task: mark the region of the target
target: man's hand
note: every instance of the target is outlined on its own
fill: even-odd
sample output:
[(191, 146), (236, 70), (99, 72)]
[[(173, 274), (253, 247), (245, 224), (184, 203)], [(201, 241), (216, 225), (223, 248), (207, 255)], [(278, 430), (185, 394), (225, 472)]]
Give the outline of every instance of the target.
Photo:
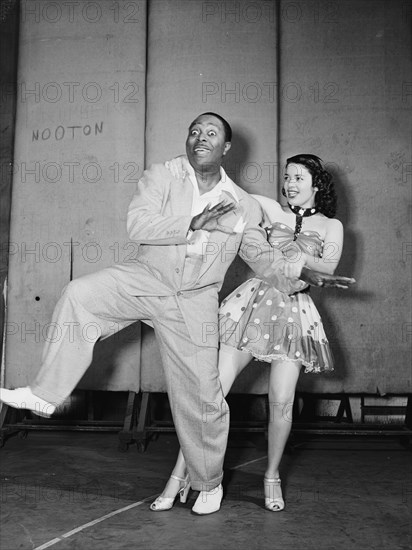
[(312, 270), (308, 268), (304, 267), (301, 272), (300, 279), (312, 286), (322, 287), (337, 288), (347, 289), (356, 282), (355, 279), (346, 277), (332, 275)]
[(189, 228), (194, 231), (202, 229), (208, 231), (218, 230), (227, 233), (232, 233), (232, 228), (224, 226), (225, 225), (219, 223), (219, 218), (236, 208), (236, 204), (232, 203), (228, 203), (225, 201), (221, 201), (210, 209), (210, 202), (201, 213), (193, 217)]

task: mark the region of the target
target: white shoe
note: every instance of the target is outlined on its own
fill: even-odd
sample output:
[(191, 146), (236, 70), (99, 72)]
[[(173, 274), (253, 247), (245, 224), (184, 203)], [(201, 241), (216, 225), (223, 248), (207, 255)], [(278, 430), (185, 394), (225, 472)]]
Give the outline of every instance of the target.
[(186, 503), (187, 498), (190, 487), (189, 474), (187, 474), (186, 478), (181, 478), (172, 474), (170, 477), (184, 484), (180, 487), (175, 497), (165, 497), (159, 496), (150, 506), (151, 511), (164, 511), (168, 510), (172, 508), (177, 495), (179, 495), (181, 503)]
[[(265, 508), (270, 511), (275, 512), (281, 511), (285, 508), (285, 504), (282, 495), (281, 487), (281, 482), (280, 478), (266, 478), (265, 476), (264, 480), (265, 502)], [(281, 495), (275, 496), (277, 490)]]
[(26, 409), (31, 411), (37, 415), (48, 418), (55, 412), (56, 406), (33, 394), (29, 387), (23, 387), (11, 390), (0, 388), (0, 400), (9, 406), (18, 409)]
[(221, 505), (221, 501), (223, 497), (223, 489), (221, 484), (216, 487), (210, 491), (201, 491), (192, 509), (192, 513), (199, 515), (207, 515), (219, 511)]

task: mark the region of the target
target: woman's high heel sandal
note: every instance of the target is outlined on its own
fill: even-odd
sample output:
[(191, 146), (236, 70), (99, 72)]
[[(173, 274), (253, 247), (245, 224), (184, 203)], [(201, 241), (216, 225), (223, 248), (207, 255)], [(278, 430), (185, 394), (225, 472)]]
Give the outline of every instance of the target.
[(176, 496), (179, 495), (181, 503), (185, 503), (187, 499), (188, 494), (190, 487), (189, 474), (187, 474), (186, 478), (181, 478), (172, 474), (170, 477), (184, 484), (181, 486), (177, 492), (175, 497), (165, 497), (159, 496), (150, 506), (151, 511), (165, 511), (171, 509), (173, 506)]
[(265, 501), (265, 508), (270, 511), (274, 512), (278, 512), (283, 510), (285, 506), (282, 496), (278, 497), (274, 496), (276, 486), (280, 488), (281, 482), (280, 478), (274, 478), (272, 479), (264, 477)]

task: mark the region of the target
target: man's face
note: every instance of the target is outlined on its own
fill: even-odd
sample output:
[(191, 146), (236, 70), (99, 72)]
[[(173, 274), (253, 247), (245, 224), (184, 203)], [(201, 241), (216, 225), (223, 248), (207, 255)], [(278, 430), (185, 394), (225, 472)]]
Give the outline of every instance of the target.
[(190, 126), (186, 144), (186, 151), (190, 164), (196, 169), (203, 169), (209, 171), (218, 169), (222, 162), (223, 157), (231, 147), (230, 142), (226, 142), (224, 128), (222, 122), (217, 118), (211, 115), (201, 115)]

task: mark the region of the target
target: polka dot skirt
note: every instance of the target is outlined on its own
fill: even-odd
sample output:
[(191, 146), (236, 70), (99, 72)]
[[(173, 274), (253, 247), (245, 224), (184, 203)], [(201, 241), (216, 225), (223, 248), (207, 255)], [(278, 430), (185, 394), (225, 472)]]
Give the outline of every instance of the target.
[(281, 292), (259, 279), (254, 278), (247, 281), (223, 301), (219, 312), (220, 338), (222, 343), (250, 353), (257, 359), (269, 362), (278, 359), (301, 362), (305, 366), (305, 371), (314, 373), (333, 370), (333, 358), (320, 316), (308, 292), (301, 292), (291, 296)]

